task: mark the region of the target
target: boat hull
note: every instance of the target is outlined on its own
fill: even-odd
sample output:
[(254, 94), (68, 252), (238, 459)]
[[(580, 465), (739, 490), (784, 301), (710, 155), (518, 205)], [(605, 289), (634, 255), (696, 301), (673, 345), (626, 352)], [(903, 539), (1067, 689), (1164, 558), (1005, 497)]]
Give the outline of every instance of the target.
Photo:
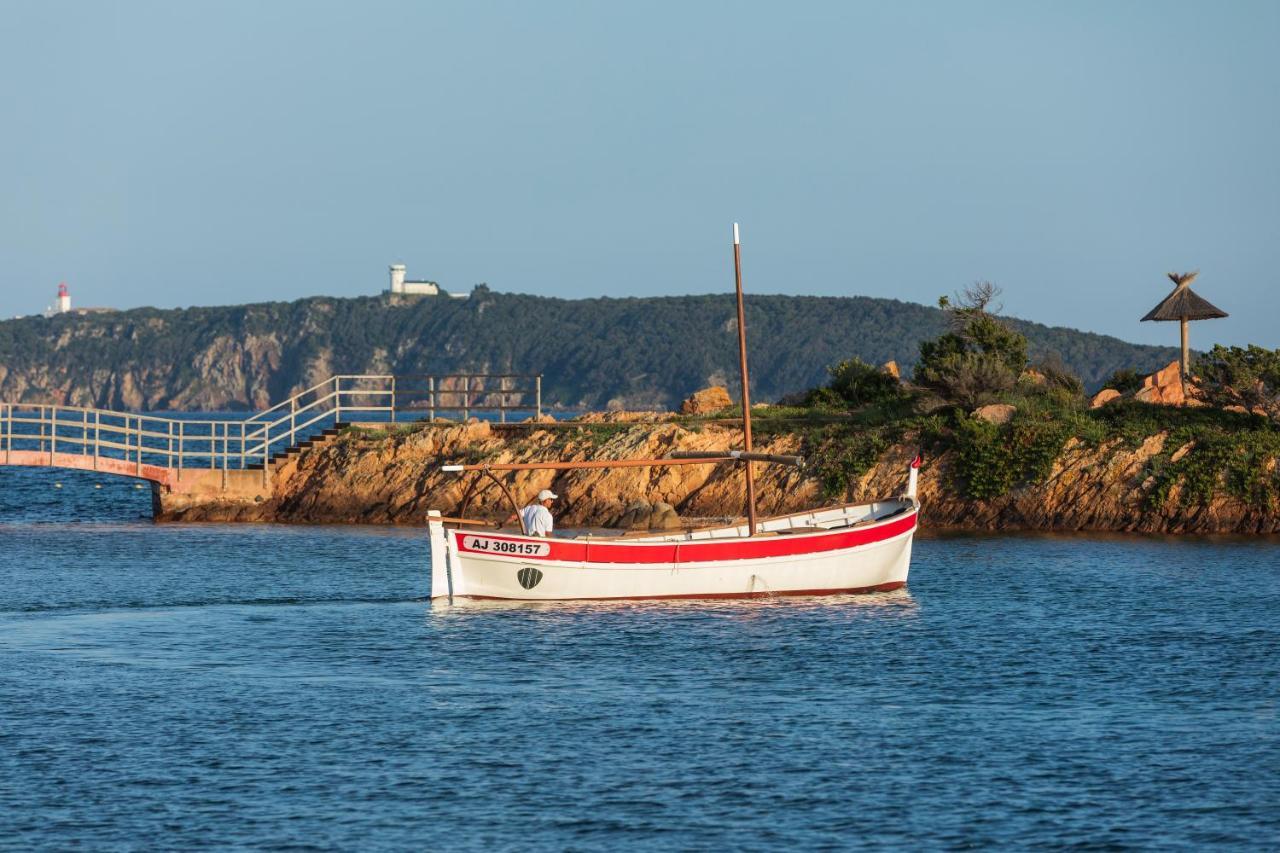
[(907, 582), (916, 517), (915, 506), (895, 518), (864, 525), (797, 535), (687, 539), (664, 537), (629, 542), (541, 539), (516, 535), (474, 534), (433, 524), (433, 599), (456, 597), (479, 599), (546, 601), (567, 600), (721, 598), (837, 594), (899, 589)]

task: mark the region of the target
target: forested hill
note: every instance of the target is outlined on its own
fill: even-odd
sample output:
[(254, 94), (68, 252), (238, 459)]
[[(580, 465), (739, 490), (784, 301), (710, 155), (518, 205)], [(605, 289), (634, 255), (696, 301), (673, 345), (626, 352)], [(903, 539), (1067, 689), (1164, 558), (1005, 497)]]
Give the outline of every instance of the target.
[[(735, 310), (732, 295), (568, 300), (492, 292), (480, 285), (467, 300), (434, 296), (395, 306), (380, 298), (312, 298), (291, 302), (171, 310), (141, 309), (109, 314), (25, 318), (0, 322), (0, 400), (151, 409), (230, 409), (263, 407), (336, 373), (541, 372), (546, 402), (572, 407), (671, 407), (692, 391), (714, 382), (732, 385), (736, 370)], [(893, 300), (858, 297), (749, 296), (747, 314), (754, 397), (765, 401), (821, 383), (827, 366), (854, 355), (874, 364), (896, 359), (906, 373), (917, 357), (919, 340), (941, 333), (945, 319), (938, 309)], [(1033, 357), (1056, 353), (1092, 388), (1121, 366), (1148, 372), (1176, 358), (1175, 349), (1134, 345), (1115, 338), (1015, 321), (1031, 341)]]

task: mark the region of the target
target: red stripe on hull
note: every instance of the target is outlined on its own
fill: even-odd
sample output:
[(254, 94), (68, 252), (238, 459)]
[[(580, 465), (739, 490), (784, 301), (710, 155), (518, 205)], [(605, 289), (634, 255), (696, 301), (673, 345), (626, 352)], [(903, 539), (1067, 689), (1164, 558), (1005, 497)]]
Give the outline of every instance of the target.
[(472, 600), (547, 602), (583, 601), (681, 600), (704, 599), (746, 599), (809, 596), (823, 596), (849, 594), (864, 594), (893, 591), (905, 586), (907, 581), (895, 581), (867, 587), (836, 589), (820, 589), (780, 591), (706, 593), (642, 596), (622, 596), (542, 599), (476, 595), (464, 595), (456, 597)]
[[(550, 539), (550, 554), (531, 559), (596, 564), (687, 563), (769, 558), (821, 553), (885, 541), (912, 530), (916, 527), (917, 513), (912, 511), (900, 519), (861, 529), (846, 530), (814, 535), (742, 538), (729, 541), (691, 541), (655, 543), (616, 544)], [(452, 530), (458, 550), (462, 553), (477, 553), (486, 556), (504, 556), (465, 547), (465, 539), (479, 535)], [(485, 539), (515, 542), (549, 542), (545, 539), (484, 535)]]

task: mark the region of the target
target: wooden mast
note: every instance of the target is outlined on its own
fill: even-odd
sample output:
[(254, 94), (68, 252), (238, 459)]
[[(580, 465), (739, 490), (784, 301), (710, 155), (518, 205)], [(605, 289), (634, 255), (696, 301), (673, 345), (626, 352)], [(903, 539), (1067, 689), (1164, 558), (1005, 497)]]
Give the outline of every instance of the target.
[[(747, 454), (752, 452), (751, 409), (749, 390), (749, 378), (747, 358), (744, 303), (742, 282), (739, 225), (735, 222), (733, 226), (733, 244), (739, 353), (740, 359), (741, 397), (743, 413), (744, 450)], [(757, 524), (753, 463), (745, 460), (746, 502), (749, 530), (749, 536), (754, 536)]]

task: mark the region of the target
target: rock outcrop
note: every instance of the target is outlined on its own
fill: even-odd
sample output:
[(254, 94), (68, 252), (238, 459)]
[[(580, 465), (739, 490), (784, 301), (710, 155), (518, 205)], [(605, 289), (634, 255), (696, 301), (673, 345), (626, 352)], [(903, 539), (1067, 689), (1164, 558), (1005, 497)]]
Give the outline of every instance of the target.
[(996, 403), (980, 407), (972, 412), (972, 416), (991, 423), (1001, 425), (1011, 421), (1017, 410), (1016, 406), (1009, 404)]
[(732, 406), (733, 402), (726, 388), (719, 386), (713, 386), (694, 393), (683, 402), (680, 410), (683, 415), (703, 415), (717, 412)]
[(1123, 397), (1120, 391), (1110, 388), (1099, 391), (1091, 400), (1090, 407), (1094, 409), (1099, 408), (1108, 403)]
[[(705, 426), (695, 430), (668, 422), (624, 426), (602, 439), (590, 430), (535, 429), (519, 439), (503, 438), (483, 423), (427, 428), (408, 433), (373, 435), (353, 431), (281, 465), (274, 473), (271, 497), (258, 503), (215, 502), (167, 510), (161, 495), (160, 520), (263, 521), (314, 523), (423, 524), (428, 509), (501, 521), (512, 512), (501, 489), (483, 477), (442, 473), (442, 463), (482, 460), (498, 463), (563, 459), (658, 458), (676, 450), (703, 451), (741, 445), (741, 432), (728, 427)], [(924, 460), (919, 485), (924, 527), (965, 530), (1126, 531), (1181, 533), (1280, 533), (1280, 514), (1224, 495), (1183, 506), (1178, 485), (1158, 507), (1149, 499), (1154, 485), (1148, 465), (1166, 449), (1167, 433), (1156, 433), (1134, 448), (1115, 441), (1091, 448), (1070, 439), (1042, 481), (989, 500), (966, 499), (955, 487), (951, 452)], [(525, 502), (545, 487), (559, 493), (558, 524), (567, 527), (606, 526), (662, 529), (710, 518), (739, 517), (744, 510), (744, 483), (739, 466), (702, 464), (665, 467), (516, 472), (505, 477), (518, 502)], [(868, 470), (835, 499), (824, 498), (819, 480), (803, 469), (766, 465), (756, 466), (759, 512), (774, 515), (838, 502), (868, 500), (902, 493), (916, 444), (908, 441), (887, 448)], [(793, 455), (802, 449), (803, 437), (789, 433), (756, 439), (757, 451)], [(1172, 448), (1174, 462), (1190, 447)]]
[(1134, 394), (1134, 399), (1143, 402), (1178, 406), (1187, 404), (1187, 398), (1183, 390), (1180, 363), (1175, 360), (1160, 370), (1144, 378), (1142, 385)]
[[(1201, 406), (1205, 403), (1199, 398), (1197, 389), (1193, 382), (1189, 382), (1184, 392), (1181, 372), (1180, 361), (1174, 360), (1162, 368), (1144, 377), (1141, 381), (1141, 385), (1132, 393), (1131, 398), (1136, 401), (1158, 405), (1179, 406)], [(1098, 408), (1112, 401), (1126, 398), (1130, 396), (1113, 388), (1104, 388), (1092, 397), (1091, 408)]]

